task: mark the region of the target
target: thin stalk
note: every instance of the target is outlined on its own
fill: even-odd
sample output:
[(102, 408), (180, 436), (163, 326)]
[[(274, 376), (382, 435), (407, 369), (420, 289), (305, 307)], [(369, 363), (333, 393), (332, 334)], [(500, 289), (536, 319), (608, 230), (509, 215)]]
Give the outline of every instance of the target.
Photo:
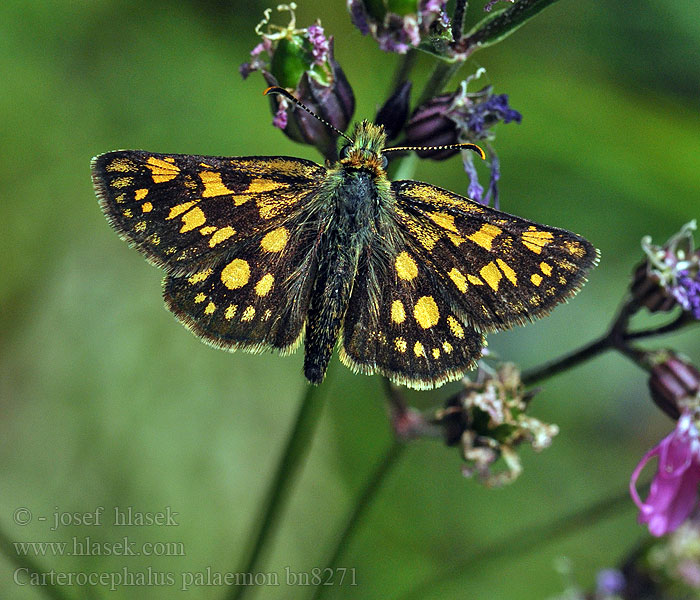
[(612, 349), (614, 345), (610, 335), (607, 335), (563, 357), (524, 372), (522, 378), (522, 382), (528, 386), (544, 379), (546, 379), (575, 366), (592, 358), (605, 351)]
[[(341, 532), (338, 537), (336, 544), (323, 572), (328, 573), (334, 573), (351, 541), (382, 485), (404, 452), (406, 445), (395, 439), (380, 461), (353, 503), (353, 507)], [(320, 600), (328, 590), (328, 586), (320, 585), (315, 588), (312, 600)]]
[(402, 596), (398, 600), (417, 600), (435, 592), (445, 581), (452, 580), (474, 571), (492, 561), (507, 557), (513, 561), (520, 555), (531, 553), (555, 541), (569, 536), (594, 523), (614, 515), (633, 506), (629, 496), (629, 492), (626, 487), (625, 490), (611, 497), (547, 523), (534, 525), (507, 536), (499, 542), (494, 542), (473, 551), (457, 563), (415, 586)]
[[(6, 557), (9, 562), (14, 564), (17, 568), (16, 573), (20, 568), (28, 576), (45, 573), (48, 571), (43, 568), (31, 557), (26, 555), (18, 554), (12, 542), (2, 530), (0, 530), (0, 550)], [(32, 586), (46, 597), (53, 600), (69, 600), (69, 598), (59, 586), (54, 584), (49, 576), (46, 580), (42, 580), (42, 586)], [(18, 578), (24, 579), (25, 578), (17, 574)]]
[[(275, 473), (267, 491), (259, 513), (254, 523), (249, 545), (242, 567), (238, 572), (247, 573), (257, 572), (260, 561), (269, 544), (279, 519), (284, 509), (297, 474), (307, 454), (321, 414), (324, 394), (324, 383), (319, 386), (308, 385), (306, 389), (292, 429), (289, 435)], [(229, 588), (226, 598), (233, 600), (240, 600), (253, 586), (242, 585)]]
[(455, 73), (462, 65), (464, 61), (457, 61), (449, 63), (440, 60), (436, 65), (417, 102), (417, 107), (432, 97), (440, 93)]
[(387, 98), (391, 96), (398, 87), (398, 86), (409, 79), (410, 74), (416, 64), (418, 53), (415, 49), (411, 49), (402, 56), (396, 68), (392, 81), (391, 86), (387, 93)]
[(456, 0), (451, 25), (451, 31), (453, 39), (453, 43), (458, 43), (461, 39), (463, 32), (465, 17), (468, 3), (467, 0)]

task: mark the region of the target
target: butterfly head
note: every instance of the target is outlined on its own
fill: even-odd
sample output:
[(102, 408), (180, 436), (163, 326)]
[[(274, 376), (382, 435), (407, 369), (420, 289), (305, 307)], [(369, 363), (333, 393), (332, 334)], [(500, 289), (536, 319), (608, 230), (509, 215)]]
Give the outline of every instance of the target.
[(386, 136), (383, 126), (374, 124), (364, 119), (355, 126), (353, 141), (342, 148), (340, 154), (340, 164), (346, 168), (362, 168), (383, 173), (387, 165), (387, 160), (383, 153), (386, 142)]

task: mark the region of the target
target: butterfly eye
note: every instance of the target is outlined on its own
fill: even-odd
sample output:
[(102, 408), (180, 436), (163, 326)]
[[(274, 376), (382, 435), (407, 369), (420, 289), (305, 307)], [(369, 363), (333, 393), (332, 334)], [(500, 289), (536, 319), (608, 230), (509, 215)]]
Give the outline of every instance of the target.
[(388, 158), (384, 155), (383, 154), (381, 155), (382, 163), (381, 162), (382, 169), (386, 169), (388, 165)]
[(343, 159), (348, 158), (350, 151), (350, 150), (352, 146), (348, 144), (348, 145), (343, 146), (340, 151), (340, 158)]

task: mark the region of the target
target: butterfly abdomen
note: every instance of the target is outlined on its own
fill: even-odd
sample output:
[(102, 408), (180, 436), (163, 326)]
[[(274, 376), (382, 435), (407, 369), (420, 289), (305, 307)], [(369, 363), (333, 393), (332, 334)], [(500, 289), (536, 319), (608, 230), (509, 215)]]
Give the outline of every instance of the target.
[(329, 215), (326, 229), (322, 236), (319, 253), (320, 261), (309, 308), (306, 333), (304, 373), (308, 380), (317, 384), (323, 380), (346, 313), (356, 275), (361, 252), (372, 239), (376, 214), (377, 192), (371, 174), (361, 170), (340, 169), (329, 175), (328, 185), (322, 191)]

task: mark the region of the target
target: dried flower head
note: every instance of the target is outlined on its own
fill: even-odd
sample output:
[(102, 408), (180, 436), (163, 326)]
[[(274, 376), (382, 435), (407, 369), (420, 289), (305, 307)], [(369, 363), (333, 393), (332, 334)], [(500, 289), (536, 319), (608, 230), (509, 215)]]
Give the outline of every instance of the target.
[[(464, 380), (464, 390), (447, 401), (445, 408), (438, 412), (435, 422), (443, 427), (448, 445), (460, 445), (466, 463), (463, 467), (463, 475), (470, 477), (476, 474), (482, 483), (489, 487), (500, 486), (514, 481), (522, 470), (517, 448), (524, 443), (539, 451), (549, 446), (558, 431), (558, 426), (546, 424), (525, 413), (531, 396), (526, 393), (520, 379), (520, 373), (516, 366), (506, 362), (495, 372), (482, 366), (476, 381)], [(499, 458), (503, 458), (504, 468), (493, 468)]]

